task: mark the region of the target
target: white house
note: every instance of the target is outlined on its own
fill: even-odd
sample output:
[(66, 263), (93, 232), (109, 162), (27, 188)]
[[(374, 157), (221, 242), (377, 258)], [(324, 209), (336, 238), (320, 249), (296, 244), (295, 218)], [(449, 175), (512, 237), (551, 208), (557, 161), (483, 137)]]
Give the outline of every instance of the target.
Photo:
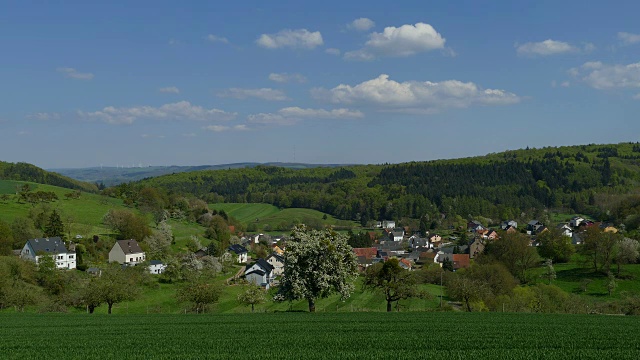
[(395, 221), (392, 221), (386, 220), (382, 222), (382, 228), (387, 229), (392, 229), (396, 227)]
[(570, 226), (573, 227), (579, 227), (581, 223), (585, 221), (585, 219), (579, 216), (574, 216), (570, 221)]
[(404, 234), (404, 229), (400, 228), (395, 228), (394, 230), (389, 233), (389, 237), (395, 242), (399, 242), (403, 240), (405, 233)]
[(152, 260), (149, 262), (149, 266), (148, 268), (150, 273), (153, 274), (162, 274), (165, 270), (167, 266), (166, 264), (159, 260)]
[(237, 263), (246, 263), (248, 260), (248, 250), (243, 246), (238, 244), (234, 244), (228, 247), (228, 251), (234, 255), (235, 255), (235, 259)]
[(57, 268), (62, 269), (76, 269), (76, 254), (68, 251), (60, 237), (53, 237), (51, 238), (37, 238), (28, 240), (21, 251), (20, 256), (23, 258), (33, 261), (37, 264), (43, 256), (51, 256), (54, 260)]
[(569, 225), (565, 224), (559, 224), (557, 228), (559, 229), (564, 236), (571, 237), (573, 236), (573, 230)]
[(129, 240), (117, 240), (113, 247), (109, 253), (109, 262), (117, 262), (121, 264), (134, 265), (145, 261), (146, 257), (145, 253), (142, 250), (136, 240), (131, 239)]
[(255, 263), (246, 267), (245, 273), (245, 277), (248, 282), (252, 283), (265, 288), (265, 289), (269, 289), (271, 283), (275, 277), (273, 272), (274, 268), (264, 259), (258, 259)]
[(274, 276), (279, 276), (283, 274), (284, 270), (284, 257), (278, 254), (274, 253), (271, 253), (266, 259), (266, 260), (274, 269)]

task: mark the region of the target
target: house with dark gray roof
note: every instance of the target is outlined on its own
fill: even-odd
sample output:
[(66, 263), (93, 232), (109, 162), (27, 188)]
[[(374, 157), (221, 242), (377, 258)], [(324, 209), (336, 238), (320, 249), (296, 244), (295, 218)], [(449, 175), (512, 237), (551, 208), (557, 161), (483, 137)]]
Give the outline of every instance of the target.
[(136, 240), (131, 239), (129, 240), (117, 240), (113, 247), (109, 253), (109, 262), (117, 262), (121, 264), (131, 265), (135, 265), (139, 263), (144, 262), (146, 258), (145, 252), (141, 248)]
[(258, 259), (254, 264), (248, 265), (245, 270), (245, 279), (249, 282), (265, 288), (265, 289), (269, 289), (274, 278), (275, 278), (274, 271), (274, 267), (270, 264), (264, 259)]
[(248, 251), (244, 246), (237, 244), (233, 244), (228, 247), (228, 251), (234, 255), (235, 255), (235, 259), (237, 263), (246, 263), (248, 259)]
[(64, 243), (60, 237), (52, 237), (50, 238), (37, 238), (28, 240), (21, 251), (20, 256), (25, 259), (34, 261), (37, 265), (43, 256), (49, 256), (53, 258), (58, 269), (76, 269), (76, 253), (68, 251)]

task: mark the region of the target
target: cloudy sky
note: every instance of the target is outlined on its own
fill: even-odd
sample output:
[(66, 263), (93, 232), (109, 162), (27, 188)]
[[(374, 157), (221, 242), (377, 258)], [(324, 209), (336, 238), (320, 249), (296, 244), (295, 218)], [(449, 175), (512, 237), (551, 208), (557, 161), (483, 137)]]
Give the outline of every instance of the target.
[(583, 1), (454, 1), (436, 3), (424, 1), (324, 1), (307, 4), (290, 1), (111, 1), (67, 1), (57, 4), (33, 1), (11, 1), (2, 5), (0, 23), (0, 160), (29, 162), (45, 168), (120, 165), (193, 165), (244, 162), (296, 161), (310, 163), (391, 163), (471, 156), (517, 148), (640, 141), (640, 2), (614, 1), (586, 5)]

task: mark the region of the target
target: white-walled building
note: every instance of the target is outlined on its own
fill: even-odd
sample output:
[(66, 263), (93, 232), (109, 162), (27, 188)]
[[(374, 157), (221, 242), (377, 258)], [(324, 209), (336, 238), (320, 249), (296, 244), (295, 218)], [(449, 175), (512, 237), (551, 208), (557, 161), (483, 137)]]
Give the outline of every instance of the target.
[(57, 268), (62, 269), (76, 269), (76, 253), (68, 251), (60, 237), (53, 237), (51, 238), (39, 238), (27, 240), (20, 254), (21, 257), (33, 261), (37, 264), (43, 256), (48, 256), (53, 257)]
[(165, 270), (167, 266), (166, 264), (159, 260), (152, 260), (149, 262), (149, 266), (148, 268), (150, 273), (153, 274), (162, 274)]
[(109, 262), (117, 262), (121, 264), (134, 265), (145, 261), (146, 257), (145, 253), (142, 250), (136, 240), (131, 239), (129, 240), (117, 240), (113, 247), (109, 253)]

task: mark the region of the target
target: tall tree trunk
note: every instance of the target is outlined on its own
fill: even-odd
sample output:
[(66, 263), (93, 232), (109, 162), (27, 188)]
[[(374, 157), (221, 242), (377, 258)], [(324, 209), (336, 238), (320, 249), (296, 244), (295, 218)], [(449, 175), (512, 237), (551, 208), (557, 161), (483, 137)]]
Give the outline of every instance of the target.
[(465, 300), (465, 301), (467, 309), (468, 312), (472, 312), (472, 310), (470, 306), (470, 302), (468, 298), (466, 299)]
[(254, 304), (251, 304), (251, 311), (253, 314), (254, 310)]
[(315, 311), (315, 303), (314, 299), (310, 298), (308, 299), (309, 311), (309, 312), (314, 313)]
[(95, 306), (91, 305), (89, 305), (88, 308), (90, 314), (93, 314), (95, 309)]
[(392, 302), (388, 300), (387, 301), (387, 312), (391, 312), (392, 310)]
[(112, 309), (113, 303), (108, 303), (108, 314), (112, 314)]

